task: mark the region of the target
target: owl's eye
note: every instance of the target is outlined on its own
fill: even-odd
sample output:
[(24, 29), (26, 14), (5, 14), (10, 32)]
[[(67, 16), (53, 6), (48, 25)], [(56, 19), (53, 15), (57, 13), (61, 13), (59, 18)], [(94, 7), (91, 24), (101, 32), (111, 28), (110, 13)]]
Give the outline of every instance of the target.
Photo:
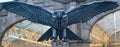
[(66, 12), (62, 12), (62, 15), (66, 14), (64, 13)]

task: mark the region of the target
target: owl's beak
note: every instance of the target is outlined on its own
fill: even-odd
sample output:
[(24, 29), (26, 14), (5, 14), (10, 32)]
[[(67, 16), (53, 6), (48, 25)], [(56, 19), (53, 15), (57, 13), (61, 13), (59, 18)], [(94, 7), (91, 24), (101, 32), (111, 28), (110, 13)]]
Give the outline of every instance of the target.
[(67, 15), (62, 16), (65, 17), (67, 17)]
[(54, 15), (51, 16), (54, 18), (56, 18), (56, 16)]

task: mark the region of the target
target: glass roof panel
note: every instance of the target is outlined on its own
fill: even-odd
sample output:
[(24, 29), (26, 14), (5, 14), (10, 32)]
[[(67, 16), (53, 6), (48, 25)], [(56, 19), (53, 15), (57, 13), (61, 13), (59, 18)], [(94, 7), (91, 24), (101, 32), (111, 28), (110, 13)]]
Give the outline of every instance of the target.
[[(120, 15), (120, 11), (118, 11), (114, 13), (109, 14), (109, 15), (105, 16), (104, 18), (97, 22), (98, 25), (100, 26), (100, 28), (101, 28), (106, 31), (108, 34), (111, 35), (112, 33), (116, 31), (114, 29), (116, 24), (116, 30), (120, 30), (120, 22), (119, 22), (120, 21), (120, 16), (119, 15)], [(115, 15), (115, 21), (114, 21), (114, 15)], [(115, 23), (114, 23), (115, 22)]]
[(26, 20), (22, 22), (17, 24), (17, 26), (20, 26), (18, 27), (23, 28), (28, 25), (32, 23), (31, 22)]
[(38, 30), (39, 26), (37, 24), (33, 24), (29, 26), (28, 29), (33, 30)]
[(41, 33), (43, 33), (49, 29), (51, 27), (40, 24), (36, 24), (31, 22), (27, 20), (26, 20), (24, 21), (23, 21), (15, 25), (18, 26), (20, 28), (26, 28), (33, 31), (37, 31)]

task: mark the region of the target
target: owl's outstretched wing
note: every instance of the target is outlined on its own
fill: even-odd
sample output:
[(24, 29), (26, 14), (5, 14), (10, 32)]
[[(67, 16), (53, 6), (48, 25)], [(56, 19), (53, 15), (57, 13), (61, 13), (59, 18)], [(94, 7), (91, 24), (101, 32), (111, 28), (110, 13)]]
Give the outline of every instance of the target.
[(81, 5), (77, 7), (76, 8), (71, 10), (67, 12), (68, 19), (68, 23), (67, 26), (71, 25), (72, 24), (80, 23), (84, 23), (88, 21), (99, 14), (107, 11), (112, 10), (118, 7), (119, 5), (118, 6), (117, 2), (109, 1), (100, 1), (102, 2), (98, 1), (100, 2), (95, 2), (84, 5)]
[(36, 23), (43, 24), (44, 25), (53, 26), (54, 24), (52, 20), (52, 13), (50, 13), (50, 12), (46, 10), (41, 7), (36, 6), (24, 3), (18, 2), (7, 2), (3, 3), (0, 3), (1, 6), (2, 4), (2, 9), (4, 9), (9, 12), (16, 14), (19, 16), (21, 16), (28, 20), (33, 22)]

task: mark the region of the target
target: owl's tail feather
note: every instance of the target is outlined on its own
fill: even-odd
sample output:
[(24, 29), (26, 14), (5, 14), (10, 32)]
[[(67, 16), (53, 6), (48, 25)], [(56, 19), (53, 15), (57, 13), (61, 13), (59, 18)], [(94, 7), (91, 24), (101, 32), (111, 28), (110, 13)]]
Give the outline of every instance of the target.
[(50, 40), (48, 39), (53, 40), (55, 40), (59, 38), (59, 40), (81, 40), (81, 38), (80, 38), (70, 30), (67, 28), (66, 29), (66, 36), (64, 36), (64, 30), (62, 29), (56, 29), (56, 35), (55, 36), (57, 37), (53, 37), (53, 31), (51, 27), (50, 29), (41, 36), (38, 40), (39, 41)]
[(66, 39), (71, 40), (82, 40), (82, 39), (72, 32), (70, 29), (66, 28)]
[(51, 28), (43, 34), (37, 41), (42, 41), (52, 39), (52, 28)]

